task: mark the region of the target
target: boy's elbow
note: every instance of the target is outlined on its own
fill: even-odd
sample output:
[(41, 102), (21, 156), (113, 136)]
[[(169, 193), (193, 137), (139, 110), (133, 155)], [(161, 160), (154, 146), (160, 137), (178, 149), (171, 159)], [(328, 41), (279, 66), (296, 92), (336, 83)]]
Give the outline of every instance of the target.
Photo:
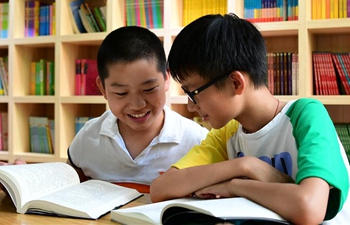
[(159, 202), (163, 200), (161, 196), (162, 192), (162, 190), (158, 181), (159, 178), (157, 178), (151, 183), (150, 190), (150, 200), (153, 202)]
[(289, 220), (293, 222), (293, 224), (322, 224), (323, 221), (325, 217), (325, 208), (317, 206), (307, 199), (302, 199), (304, 200), (300, 200), (300, 202), (297, 213)]

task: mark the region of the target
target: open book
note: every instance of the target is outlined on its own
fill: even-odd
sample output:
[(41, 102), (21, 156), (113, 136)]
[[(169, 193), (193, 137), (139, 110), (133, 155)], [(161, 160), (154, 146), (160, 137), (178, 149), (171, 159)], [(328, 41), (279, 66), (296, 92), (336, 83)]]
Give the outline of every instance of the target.
[(111, 220), (123, 224), (162, 224), (166, 225), (185, 224), (222, 224), (226, 223), (239, 224), (290, 224), (280, 216), (274, 212), (245, 198), (236, 197), (238, 198), (206, 199), (208, 200), (186, 198), (178, 199), (155, 203), (123, 209), (111, 210)]
[(44, 163), (17, 165), (0, 166), (0, 181), (7, 190), (15, 205), (18, 213), (27, 213), (49, 215), (67, 217), (73, 217), (91, 219), (96, 219), (116, 208), (121, 206), (143, 195), (136, 190), (116, 185), (108, 182), (97, 180), (89, 180), (80, 184), (79, 177), (75, 169), (66, 163), (58, 162)]

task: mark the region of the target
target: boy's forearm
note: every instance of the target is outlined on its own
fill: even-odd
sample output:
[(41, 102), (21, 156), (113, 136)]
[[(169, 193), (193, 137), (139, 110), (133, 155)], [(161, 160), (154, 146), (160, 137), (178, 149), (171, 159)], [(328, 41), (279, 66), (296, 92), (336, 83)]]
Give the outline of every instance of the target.
[(156, 202), (170, 199), (179, 198), (187, 196), (201, 188), (214, 184), (237, 177), (245, 176), (239, 161), (237, 160), (230, 160), (228, 161), (200, 166), (196, 166), (179, 170), (174, 168), (171, 169), (153, 181), (151, 185), (150, 192), (152, 202)]
[(320, 224), (324, 218), (326, 210), (329, 190), (329, 186), (324, 180), (317, 178), (307, 178), (300, 183), (302, 184), (264, 182), (247, 179), (234, 179), (231, 183), (231, 187), (234, 193), (238, 196), (245, 197), (274, 211), (289, 221), (293, 222), (293, 224)]

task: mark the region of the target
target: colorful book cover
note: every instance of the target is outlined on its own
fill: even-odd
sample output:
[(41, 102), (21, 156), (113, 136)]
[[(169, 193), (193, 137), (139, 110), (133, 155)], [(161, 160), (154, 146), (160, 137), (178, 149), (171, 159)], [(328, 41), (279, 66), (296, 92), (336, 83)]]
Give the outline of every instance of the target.
[(84, 7), (86, 15), (90, 24), (94, 31), (95, 32), (100, 32), (100, 29), (98, 25), (96, 20), (95, 19), (88, 3), (84, 3), (84, 5), (80, 8)]
[(84, 0), (70, 0), (69, 4), (70, 8), (70, 15), (72, 22), (73, 29), (75, 33), (85, 33), (87, 32), (84, 26), (81, 18), (79, 14), (80, 5), (84, 3)]
[(52, 61), (47, 61), (46, 66), (46, 95), (54, 95), (54, 93), (55, 87), (54, 89), (55, 81), (54, 64)]
[(85, 11), (85, 7), (83, 5), (85, 4), (82, 4), (79, 9), (79, 15), (82, 21), (82, 23), (86, 31), (89, 33), (95, 32), (90, 22), (89, 21), (87, 14)]
[(98, 77), (97, 60), (95, 59), (86, 59), (85, 62), (85, 74), (86, 78), (85, 87), (85, 95), (101, 95), (101, 94), (98, 87), (96, 83), (96, 78)]
[(101, 13), (100, 9), (98, 7), (94, 7), (92, 11), (93, 15), (95, 19), (98, 24), (99, 27), (102, 32), (106, 31), (106, 22), (104, 18)]

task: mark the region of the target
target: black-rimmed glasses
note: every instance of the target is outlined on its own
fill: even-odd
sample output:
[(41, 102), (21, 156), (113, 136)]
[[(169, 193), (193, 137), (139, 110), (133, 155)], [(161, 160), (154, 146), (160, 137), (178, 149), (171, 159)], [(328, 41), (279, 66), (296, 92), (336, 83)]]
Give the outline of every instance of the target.
[(194, 96), (198, 94), (212, 85), (216, 83), (222, 79), (228, 76), (231, 73), (227, 73), (214, 79), (200, 87), (191, 92), (187, 90), (182, 86), (181, 87), (183, 90), (188, 96), (191, 101), (195, 104), (196, 104), (196, 102), (194, 98)]

